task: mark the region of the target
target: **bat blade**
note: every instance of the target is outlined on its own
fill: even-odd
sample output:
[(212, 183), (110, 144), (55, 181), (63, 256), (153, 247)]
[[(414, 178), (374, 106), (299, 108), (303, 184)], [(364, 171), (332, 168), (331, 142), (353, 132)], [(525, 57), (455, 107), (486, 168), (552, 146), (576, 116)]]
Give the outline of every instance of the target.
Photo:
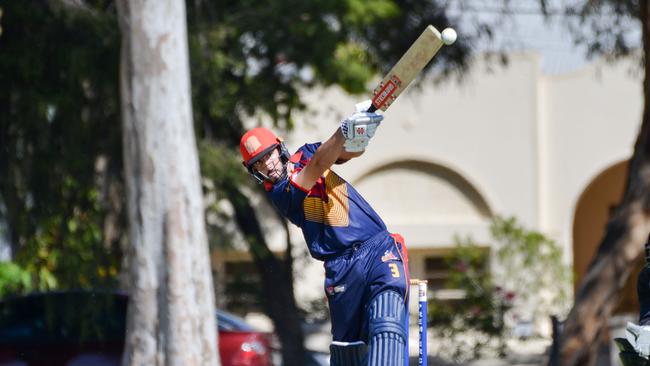
[(435, 55), (439, 50), (443, 44), (440, 32), (431, 25), (429, 25), (394, 66), (375, 89), (373, 95), (372, 104), (368, 111), (371, 112), (378, 110), (386, 111), (387, 109), (408, 86)]

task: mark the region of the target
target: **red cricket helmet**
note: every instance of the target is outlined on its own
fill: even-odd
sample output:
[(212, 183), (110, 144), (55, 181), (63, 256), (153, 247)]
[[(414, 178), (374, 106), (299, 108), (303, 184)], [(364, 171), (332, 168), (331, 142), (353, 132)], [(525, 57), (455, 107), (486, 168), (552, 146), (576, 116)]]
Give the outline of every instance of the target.
[(281, 139), (268, 129), (263, 127), (256, 127), (246, 132), (242, 137), (240, 141), (240, 150), (243, 160), (243, 164), (252, 175), (259, 179), (261, 178), (253, 171), (252, 166), (259, 160), (274, 149), (279, 147), (280, 156), (283, 163), (284, 164), (289, 161), (290, 155)]

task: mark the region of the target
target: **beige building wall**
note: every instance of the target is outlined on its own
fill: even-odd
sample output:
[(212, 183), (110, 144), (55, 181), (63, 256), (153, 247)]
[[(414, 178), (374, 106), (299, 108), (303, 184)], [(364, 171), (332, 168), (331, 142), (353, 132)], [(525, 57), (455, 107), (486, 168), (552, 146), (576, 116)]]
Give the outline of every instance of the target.
[(612, 65), (598, 61), (575, 73), (543, 78), (544, 100), (543, 109), (545, 113), (544, 124), (547, 152), (544, 166), (547, 185), (546, 194), (548, 205), (544, 212), (541, 228), (562, 241), (567, 249), (571, 247), (572, 225), (577, 201), (590, 182), (606, 169), (614, 164), (628, 159), (632, 153), (642, 114), (642, 78), (633, 62), (622, 62)]

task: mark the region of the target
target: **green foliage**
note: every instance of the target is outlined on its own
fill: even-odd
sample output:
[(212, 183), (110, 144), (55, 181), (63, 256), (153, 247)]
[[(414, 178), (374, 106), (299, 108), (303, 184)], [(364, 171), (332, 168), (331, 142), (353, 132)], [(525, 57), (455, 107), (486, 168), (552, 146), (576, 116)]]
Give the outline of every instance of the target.
[(457, 245), (447, 259), (451, 274), (446, 284), (447, 288), (456, 289), (463, 293), (463, 299), (445, 302), (429, 301), (429, 321), (437, 335), (435, 339), (440, 339), (439, 351), (441, 356), (460, 361), (473, 360), (487, 353), (493, 352), (502, 357), (505, 353), (505, 315), (512, 305), (513, 294), (505, 291), (495, 284), (489, 270), (489, 252), (468, 240), (457, 239)]
[(551, 239), (539, 232), (525, 228), (513, 218), (496, 217), (491, 227), (491, 233), (495, 240), (496, 260), (494, 275), (497, 280), (505, 288), (518, 294), (515, 304), (518, 318), (531, 319), (547, 318), (552, 313), (562, 318), (568, 310), (570, 299), (571, 270), (563, 260), (561, 248)]
[[(120, 253), (117, 240), (103, 243), (102, 229), (108, 206), (104, 189), (119, 179), (121, 168), (121, 140), (119, 126), (117, 74), (119, 33), (114, 11), (107, 1), (94, 1), (73, 6), (60, 1), (24, 3), (2, 0), (0, 6), (3, 10), (3, 33), (0, 39), (0, 191), (5, 206), (9, 237), (13, 245), (15, 259), (24, 270), (31, 272), (35, 288), (46, 289), (56, 287), (88, 287), (97, 278), (115, 278)], [(101, 156), (105, 159), (104, 169), (97, 169)]]
[(496, 216), (493, 220), (491, 227), (493, 242), (490, 246), (492, 253), (484, 246), (479, 245), (471, 239), (457, 239), (456, 247), (448, 257), (447, 262), (451, 273), (445, 287), (463, 292), (463, 299), (445, 302), (429, 301), (430, 323), (439, 336), (441, 355), (458, 360), (472, 360), (484, 355), (504, 356), (506, 351), (505, 341), (518, 320), (537, 321), (547, 321), (551, 314), (563, 316), (569, 307), (568, 294), (570, 284), (569, 269), (563, 262), (560, 248), (551, 240), (539, 232), (527, 230), (513, 218), (504, 218)]
[(28, 292), (32, 289), (32, 282), (31, 273), (23, 268), (19, 265), (13, 262), (0, 262), (0, 298), (13, 294)]
[[(228, 185), (241, 186), (250, 183), (250, 178), (246, 172), (241, 162), (241, 157), (238, 151), (229, 148), (222, 144), (215, 144), (204, 141), (199, 143), (199, 151), (201, 171), (203, 175), (213, 181), (217, 189)], [(223, 190), (219, 192), (223, 194)]]
[[(252, 115), (261, 112), (271, 117), (276, 125), (288, 129), (293, 126), (293, 113), (306, 108), (299, 97), (299, 91), (318, 85), (337, 85), (352, 93), (368, 92), (368, 80), (394, 63), (428, 24), (435, 24), (441, 28), (450, 24), (444, 13), (446, 4), (437, 1), (355, 0), (315, 0), (311, 1), (277, 0), (223, 2), (187, 1), (195, 123), (199, 136), (222, 141), (234, 147), (242, 133), (241, 113)], [(450, 69), (461, 69), (466, 66), (469, 47), (464, 43), (477, 39), (476, 35), (468, 34), (451, 49), (442, 51), (434, 62), (439, 65), (448, 65)]]
[(343, 18), (343, 23), (353, 26), (358, 26), (362, 27), (366, 25), (371, 21), (391, 18), (396, 16), (400, 10), (395, 2), (388, 0), (347, 0), (346, 4), (348, 12)]
[(24, 266), (26, 270), (35, 274), (36, 284), (39, 290), (47, 290), (61, 287), (66, 288), (109, 288), (116, 285), (116, 280), (119, 269), (120, 252), (113, 252), (114, 248), (107, 248), (103, 246), (101, 226), (99, 224), (100, 220), (93, 215), (98, 215), (99, 209), (88, 212), (79, 211), (73, 212), (71, 216), (55, 215), (42, 222), (42, 229), (32, 237), (27, 240), (24, 247), (16, 256), (16, 260)]

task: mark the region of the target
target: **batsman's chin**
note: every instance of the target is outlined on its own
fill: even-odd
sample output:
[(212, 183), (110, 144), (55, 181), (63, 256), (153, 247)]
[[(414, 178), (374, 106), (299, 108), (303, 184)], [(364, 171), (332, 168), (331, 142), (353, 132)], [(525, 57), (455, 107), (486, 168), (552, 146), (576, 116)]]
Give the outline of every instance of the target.
[(283, 176), (282, 172), (276, 170), (272, 170), (271, 172), (270, 170), (267, 176), (268, 176), (268, 180), (269, 182), (274, 184), (279, 182), (282, 178)]

